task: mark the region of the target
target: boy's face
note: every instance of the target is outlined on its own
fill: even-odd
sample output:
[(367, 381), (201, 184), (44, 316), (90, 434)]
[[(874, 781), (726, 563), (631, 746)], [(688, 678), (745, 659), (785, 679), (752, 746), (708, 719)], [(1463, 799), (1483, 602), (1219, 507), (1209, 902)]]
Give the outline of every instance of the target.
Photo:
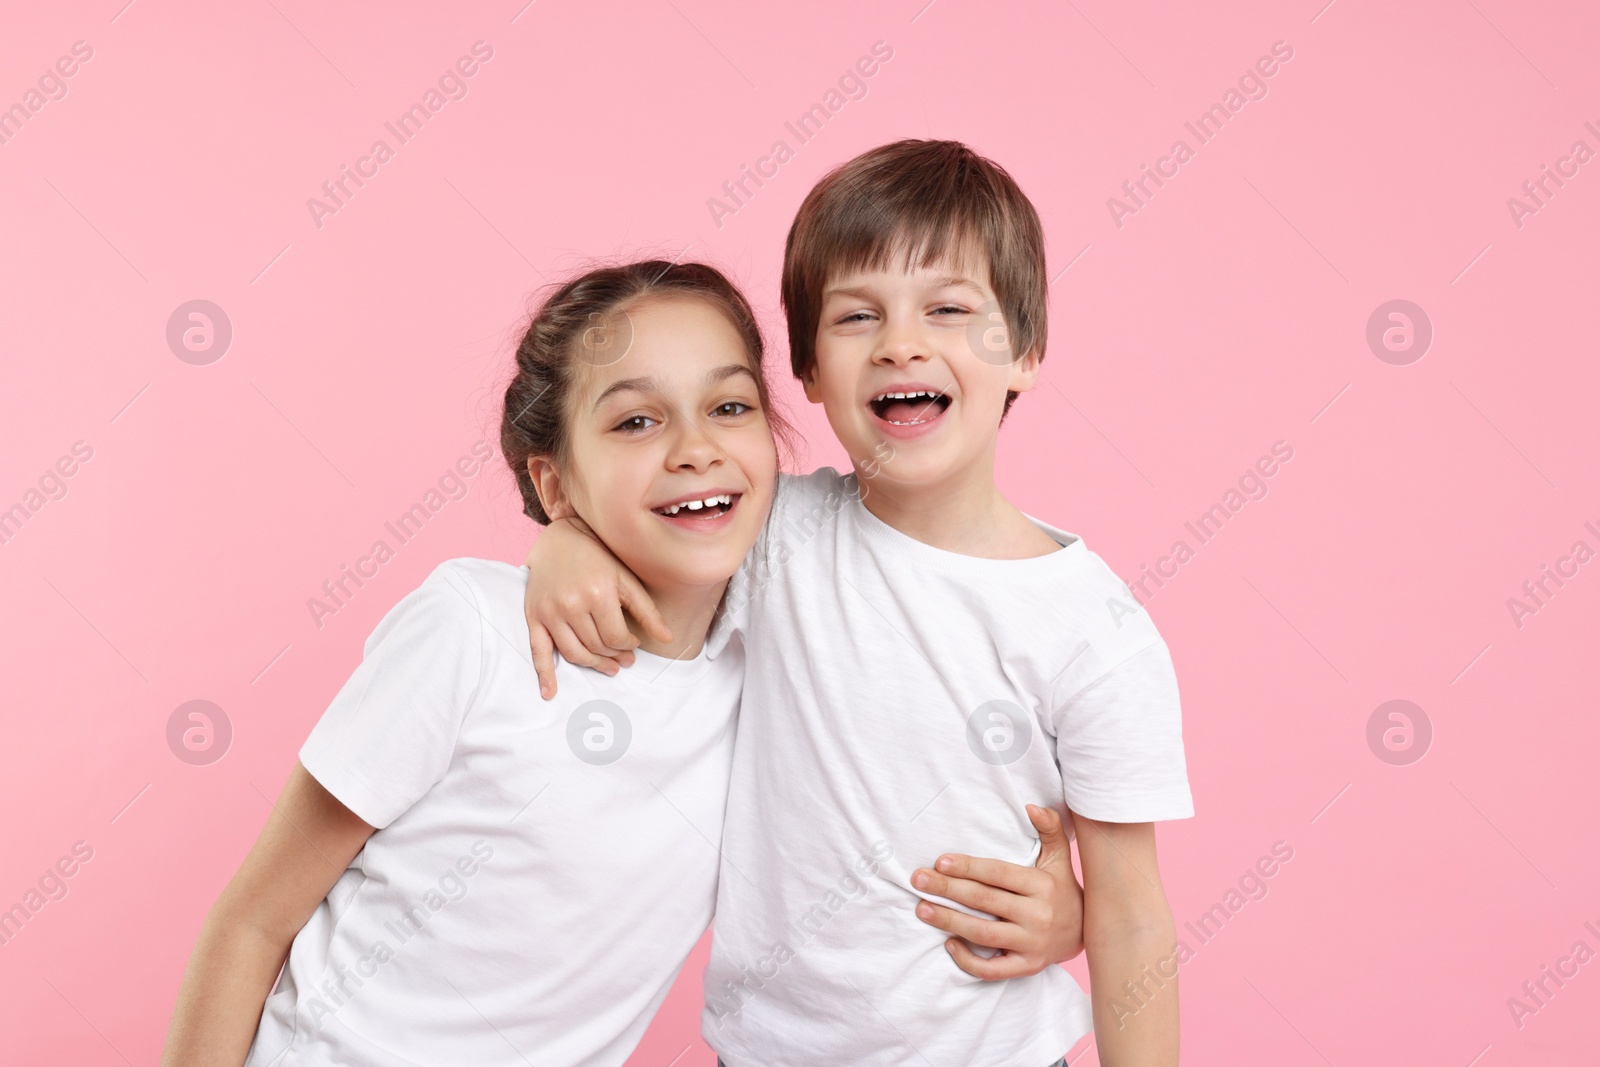
[(1039, 363), (1036, 352), (1014, 358), (983, 255), (970, 255), (962, 263), (947, 259), (925, 268), (899, 266), (854, 272), (831, 279), (824, 294), (813, 363), (802, 379), (809, 400), (823, 404), (831, 426), (861, 475), (896, 485), (930, 487), (992, 467), (995, 442), (1008, 390), (1020, 392), (1033, 388)]

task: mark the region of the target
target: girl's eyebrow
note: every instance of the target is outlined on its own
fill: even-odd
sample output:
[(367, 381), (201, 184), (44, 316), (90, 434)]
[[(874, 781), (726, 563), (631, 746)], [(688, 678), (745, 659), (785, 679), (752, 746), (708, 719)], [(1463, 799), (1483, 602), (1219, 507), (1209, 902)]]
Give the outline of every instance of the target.
[[(622, 392), (662, 392), (662, 380), (655, 376), (642, 376), (615, 381), (596, 398), (592, 410), (597, 410), (609, 397)], [(711, 385), (742, 374), (755, 382), (755, 375), (749, 367), (741, 364), (727, 364), (709, 371), (705, 377), (706, 384)]]

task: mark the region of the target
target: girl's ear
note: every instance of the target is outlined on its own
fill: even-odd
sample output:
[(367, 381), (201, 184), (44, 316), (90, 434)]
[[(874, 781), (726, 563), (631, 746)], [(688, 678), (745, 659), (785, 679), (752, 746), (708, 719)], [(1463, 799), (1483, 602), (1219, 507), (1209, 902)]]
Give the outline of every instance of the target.
[(577, 516), (564, 491), (560, 472), (550, 457), (528, 457), (527, 469), (542, 506), (551, 521), (563, 518), (571, 518)]

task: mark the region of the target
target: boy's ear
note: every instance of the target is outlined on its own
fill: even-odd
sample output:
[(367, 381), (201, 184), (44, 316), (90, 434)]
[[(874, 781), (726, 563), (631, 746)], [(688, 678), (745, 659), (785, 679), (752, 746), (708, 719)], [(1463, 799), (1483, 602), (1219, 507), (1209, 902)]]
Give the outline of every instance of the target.
[(817, 380), (817, 363), (814, 356), (810, 364), (800, 377), (808, 401), (815, 403), (822, 403), (822, 397)]
[(1021, 356), (1013, 359), (1010, 382), (1008, 384), (1008, 390), (1018, 392), (1030, 391), (1036, 384), (1042, 361), (1042, 353), (1036, 345)]
[(528, 457), (527, 469), (542, 506), (550, 520), (575, 517), (576, 513), (567, 498), (563, 487), (560, 473), (550, 457)]

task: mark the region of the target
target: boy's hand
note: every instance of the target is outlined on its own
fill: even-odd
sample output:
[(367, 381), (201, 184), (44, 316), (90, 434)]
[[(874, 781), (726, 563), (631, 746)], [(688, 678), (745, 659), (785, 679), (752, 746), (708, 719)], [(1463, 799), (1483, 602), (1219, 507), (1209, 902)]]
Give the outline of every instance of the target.
[[(1051, 965), (1076, 956), (1083, 948), (1083, 892), (1071, 865), (1070, 846), (1057, 811), (1028, 804), (1029, 817), (1040, 836), (1041, 850), (1033, 868), (1001, 861), (953, 854), (940, 857), (934, 871), (923, 867), (912, 873), (913, 887), (999, 917), (993, 920), (980, 919), (925, 900), (915, 906), (919, 919), (956, 935), (945, 943), (957, 966), (976, 977), (992, 980), (1036, 974)], [(1001, 950), (1001, 954), (987, 959), (973, 952), (966, 942)]]
[(533, 658), (543, 699), (551, 699), (556, 693), (554, 649), (568, 662), (613, 675), (633, 662), (633, 650), (639, 643), (622, 615), (625, 607), (654, 640), (670, 642), (673, 635), (640, 582), (610, 551), (580, 518), (562, 518), (552, 521), (534, 543), (525, 561), (530, 571), (524, 604)]

